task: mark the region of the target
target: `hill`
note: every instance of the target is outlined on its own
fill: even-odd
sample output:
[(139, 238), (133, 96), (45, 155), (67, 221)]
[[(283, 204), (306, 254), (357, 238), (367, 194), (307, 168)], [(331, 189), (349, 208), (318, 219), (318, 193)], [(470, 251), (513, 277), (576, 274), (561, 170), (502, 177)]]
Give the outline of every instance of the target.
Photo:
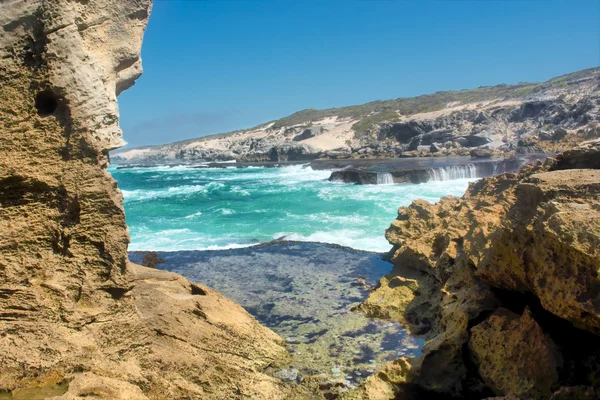
[[(416, 97), (370, 102), (366, 104), (320, 110), (310, 109), (300, 111), (275, 121), (268, 122), (253, 128), (224, 133), (162, 145), (140, 147), (113, 152), (112, 158), (114, 162), (191, 161), (234, 160), (249, 161), (357, 157), (383, 157), (408, 156), (431, 152), (423, 147), (435, 144), (443, 155), (468, 153), (471, 148), (484, 146), (493, 150), (514, 151), (524, 143), (533, 144), (527, 151), (551, 150), (555, 147), (569, 147), (571, 142), (577, 142), (597, 134), (600, 68), (592, 68), (557, 77), (541, 83), (502, 84), (458, 91), (443, 91)], [(552, 142), (539, 144), (539, 140)]]

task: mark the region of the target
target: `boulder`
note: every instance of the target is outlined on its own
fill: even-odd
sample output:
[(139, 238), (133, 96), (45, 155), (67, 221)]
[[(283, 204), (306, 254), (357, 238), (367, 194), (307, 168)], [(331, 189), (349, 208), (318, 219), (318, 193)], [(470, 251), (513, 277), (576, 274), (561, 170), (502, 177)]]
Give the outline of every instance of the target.
[(491, 158), (494, 154), (492, 150), (485, 148), (478, 148), (476, 149), (471, 149), (469, 153), (472, 158), (479, 159)]
[(435, 153), (441, 152), (442, 150), (442, 146), (438, 143), (432, 143), (430, 147), (430, 152)]
[(301, 134), (297, 135), (293, 138), (293, 141), (300, 141), (308, 139), (319, 135), (324, 132), (322, 127), (308, 127), (303, 130)]
[(473, 327), (469, 341), (469, 350), (480, 375), (487, 386), (491, 388), (496, 395), (513, 395), (536, 399), (546, 399), (550, 397), (559, 379), (559, 370), (562, 365), (562, 359), (555, 344), (543, 331), (534, 319), (530, 310), (526, 309), (522, 316), (503, 308), (499, 308), (483, 322)]

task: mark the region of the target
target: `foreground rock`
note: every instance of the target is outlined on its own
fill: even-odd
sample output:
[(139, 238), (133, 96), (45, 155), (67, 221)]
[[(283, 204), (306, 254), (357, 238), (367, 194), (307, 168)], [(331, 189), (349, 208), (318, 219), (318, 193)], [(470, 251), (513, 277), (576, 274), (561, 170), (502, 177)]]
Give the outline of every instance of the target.
[(122, 197), (115, 182), (106, 171), (108, 151), (123, 144), (118, 123), (117, 94), (132, 85), (141, 72), (139, 52), (151, 5), (149, 1), (27, 1), (11, 0), (0, 3), (0, 53), (0, 243), (0, 392), (12, 391), (27, 398), (46, 397), (57, 382), (62, 399), (102, 398), (107, 399), (241, 398), (252, 399), (290, 399), (288, 386), (262, 372), (266, 367), (288, 360), (283, 340), (260, 324), (238, 305), (202, 285), (191, 283), (178, 275), (133, 265), (127, 261), (128, 234), (122, 207)]
[(518, 174), (506, 174), (472, 183), (462, 199), (448, 197), (433, 205), (421, 200), (400, 209), (398, 216), (385, 235), (393, 247), (390, 257), (395, 266), (393, 272), (380, 281), (379, 287), (360, 307), (371, 316), (403, 320), (415, 332), (427, 334), (429, 338), (419, 359), (410, 360), (410, 368), (392, 380), (384, 376), (372, 377), (363, 388), (363, 396), (373, 398), (384, 392), (391, 396), (415, 386), (425, 394), (475, 398), (510, 396), (514, 398), (598, 398), (600, 386), (600, 278), (600, 170), (596, 169), (600, 146), (596, 140), (584, 149), (571, 151), (545, 163), (526, 167)]

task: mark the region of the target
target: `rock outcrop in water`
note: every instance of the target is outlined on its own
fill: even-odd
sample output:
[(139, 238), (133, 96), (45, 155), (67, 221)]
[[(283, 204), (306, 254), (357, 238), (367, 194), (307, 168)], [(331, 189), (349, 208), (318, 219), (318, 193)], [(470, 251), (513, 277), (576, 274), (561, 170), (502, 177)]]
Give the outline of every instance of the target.
[[(526, 166), (520, 173), (486, 178), (471, 184), (463, 198), (446, 197), (434, 205), (422, 200), (400, 209), (398, 217), (387, 230), (386, 237), (393, 246), (390, 256), (395, 266), (391, 274), (382, 279), (378, 288), (360, 307), (371, 316), (402, 320), (416, 333), (428, 334), (428, 340), (419, 359), (399, 361), (368, 381), (363, 390), (364, 397), (379, 398), (417, 391), (427, 397), (448, 396), (474, 399), (498, 396), (527, 399), (591, 399), (600, 396), (600, 172), (600, 141), (588, 143), (587, 148), (570, 151), (542, 164)], [(396, 374), (386, 373), (391, 368)]]
[(260, 324), (238, 305), (202, 285), (191, 283), (178, 275), (134, 265), (127, 260), (128, 234), (119, 189), (106, 170), (108, 151), (122, 145), (116, 96), (141, 74), (140, 47), (151, 6), (150, 0), (90, 1), (60, 0), (10, 0), (0, 3), (0, 128), (0, 397), (7, 391), (29, 398), (47, 392), (44, 387), (63, 381), (61, 399), (99, 398), (110, 399), (238, 398), (259, 399), (289, 398), (288, 388), (279, 380), (262, 373), (265, 368), (288, 358), (283, 340)]
[[(472, 179), (490, 176), (507, 172), (516, 172), (527, 161), (517, 158), (510, 159), (478, 160), (474, 162), (463, 163), (457, 162), (444, 166), (425, 168), (417, 166), (410, 167), (406, 165), (394, 165), (390, 163), (351, 166), (332, 172), (329, 178), (330, 181), (339, 181), (347, 183), (364, 184), (377, 184), (408, 183), (417, 184), (432, 181), (443, 181), (461, 179)], [(544, 155), (539, 156), (545, 159)]]

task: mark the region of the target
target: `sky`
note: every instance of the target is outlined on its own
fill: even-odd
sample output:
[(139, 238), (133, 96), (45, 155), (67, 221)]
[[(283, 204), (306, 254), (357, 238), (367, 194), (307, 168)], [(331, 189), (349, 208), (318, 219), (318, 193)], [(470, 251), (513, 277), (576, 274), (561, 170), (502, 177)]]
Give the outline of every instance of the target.
[(428, 0), (422, 1), (372, 0), (155, 0), (142, 48), (143, 74), (134, 87), (119, 96), (121, 124), (128, 147), (164, 143), (255, 126), (307, 108), (321, 109), (424, 94), (442, 90), (456, 90), (507, 83), (543, 81), (559, 75), (600, 65), (600, 0)]

